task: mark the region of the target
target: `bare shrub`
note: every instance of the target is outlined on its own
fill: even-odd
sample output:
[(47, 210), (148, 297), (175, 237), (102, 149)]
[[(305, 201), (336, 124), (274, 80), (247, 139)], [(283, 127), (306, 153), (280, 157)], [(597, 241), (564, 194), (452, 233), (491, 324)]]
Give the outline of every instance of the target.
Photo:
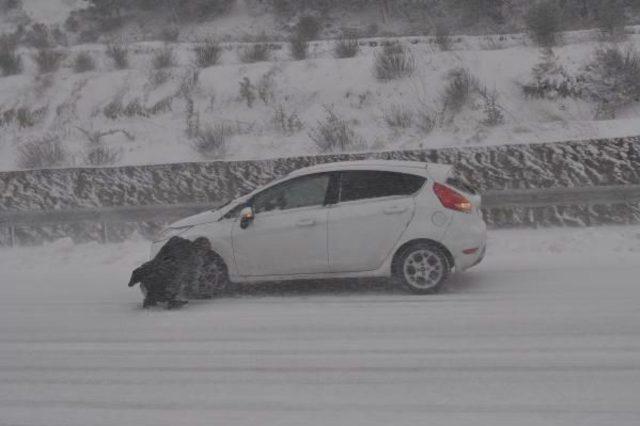
[(156, 51), (152, 59), (152, 64), (153, 68), (157, 70), (169, 68), (175, 66), (175, 60), (174, 53), (172, 48), (168, 46), (163, 48)]
[(244, 48), (240, 53), (240, 58), (241, 62), (246, 63), (252, 63), (268, 61), (270, 57), (270, 46), (266, 43), (254, 43)]
[(44, 49), (52, 47), (49, 28), (45, 24), (39, 23), (35, 23), (23, 34), (23, 42), (27, 45), (39, 49)]
[(211, 39), (206, 41), (202, 44), (195, 47), (194, 50), (196, 57), (196, 63), (199, 67), (204, 68), (210, 67), (216, 65), (219, 61), (222, 53), (222, 49), (220, 45), (217, 41)]
[(428, 134), (432, 132), (437, 125), (438, 121), (437, 114), (427, 109), (417, 111), (416, 124), (419, 130), (421, 130), (424, 134)]
[(329, 107), (325, 107), (326, 117), (323, 121), (318, 122), (318, 126), (309, 133), (309, 137), (313, 140), (321, 152), (342, 152), (359, 148), (363, 146), (364, 144), (361, 138), (357, 136), (349, 122), (341, 118)]
[(86, 165), (95, 166), (102, 166), (113, 165), (119, 162), (122, 156), (122, 151), (117, 149), (112, 148), (103, 144), (90, 144), (85, 150), (83, 158)]
[(124, 107), (122, 101), (121, 97), (116, 97), (103, 108), (103, 115), (111, 120), (115, 120), (122, 115)]
[(39, 72), (42, 74), (50, 73), (54, 72), (58, 70), (62, 61), (64, 58), (64, 54), (58, 51), (51, 49), (39, 49), (36, 54), (33, 55), (33, 61), (37, 64)]
[(136, 98), (128, 103), (122, 111), (123, 115), (130, 118), (139, 117), (148, 117), (149, 115), (147, 111), (138, 98)]
[(450, 32), (449, 28), (445, 24), (440, 23), (435, 26), (435, 40), (436, 44), (440, 47), (441, 51), (447, 51), (451, 49), (452, 43)]
[(413, 112), (407, 108), (400, 105), (392, 105), (389, 109), (385, 111), (383, 117), (386, 123), (390, 128), (395, 129), (404, 129), (410, 127), (412, 124), (414, 116)]
[(303, 60), (307, 58), (309, 46), (309, 40), (301, 34), (296, 32), (291, 38), (289, 42), (292, 57), (296, 60)]
[(283, 104), (282, 104), (274, 108), (272, 120), (271, 120), (276, 130), (286, 135), (290, 135), (302, 130), (304, 126), (296, 112), (288, 112)]
[(73, 66), (74, 72), (78, 73), (82, 73), (95, 70), (96, 66), (94, 61), (90, 54), (86, 52), (82, 52), (77, 55), (74, 59)]
[(155, 115), (172, 111), (173, 96), (167, 96), (154, 104), (150, 108), (146, 109), (146, 113), (150, 115)]
[(233, 135), (233, 127), (223, 123), (219, 123), (212, 127), (207, 127), (203, 129), (199, 129), (195, 135), (193, 142), (194, 149), (207, 158), (218, 158), (224, 156), (227, 148), (227, 141), (229, 137)]
[(258, 96), (263, 103), (267, 105), (271, 102), (274, 97), (275, 89), (275, 83), (274, 79), (275, 69), (271, 69), (261, 77), (257, 84), (256, 88)]
[(16, 48), (17, 46), (14, 38), (9, 35), (0, 36), (0, 69), (3, 75), (7, 76), (19, 74), (22, 72), (22, 63), (21, 56), (17, 53)]
[(526, 24), (531, 38), (540, 46), (547, 47), (555, 45), (557, 41), (557, 35), (560, 30), (560, 11), (555, 0), (544, 0), (535, 3), (530, 7), (525, 17)]
[(498, 102), (498, 95), (496, 91), (485, 96), (485, 103), (484, 107), (485, 119), (483, 120), (483, 124), (490, 127), (494, 127), (500, 125), (504, 123), (504, 115), (501, 107)]
[(337, 58), (350, 58), (354, 57), (358, 54), (359, 50), (359, 41), (354, 35), (345, 34), (335, 42), (334, 49), (334, 56)]
[(239, 83), (240, 87), (239, 91), (240, 99), (245, 101), (250, 109), (251, 109), (256, 98), (256, 89), (254, 85), (253, 85), (248, 77), (244, 77), (242, 81)]
[(374, 74), (377, 79), (385, 81), (403, 78), (411, 76), (415, 69), (415, 59), (409, 50), (398, 42), (390, 43), (383, 46), (382, 52), (375, 53)]
[(592, 62), (585, 67), (584, 74), (581, 78), (585, 80), (585, 89), (590, 98), (599, 104), (601, 109), (607, 111), (613, 111), (615, 116), (615, 110), (619, 108), (640, 100), (640, 55), (631, 49), (624, 52), (617, 48), (611, 47), (596, 51)]
[(458, 68), (449, 72), (447, 77), (448, 83), (442, 96), (443, 106), (443, 110), (447, 110), (456, 113), (460, 111), (470, 98), (473, 91), (479, 89), (479, 84), (476, 78), (467, 70), (463, 68)]
[(35, 139), (19, 146), (18, 151), (18, 167), (25, 169), (38, 169), (56, 167), (63, 165), (67, 159), (67, 154), (58, 136), (47, 135), (40, 139)]
[(124, 69), (128, 68), (129, 64), (128, 57), (128, 50), (126, 46), (115, 44), (108, 44), (106, 51), (107, 56), (112, 60), (117, 70), (118, 69)]

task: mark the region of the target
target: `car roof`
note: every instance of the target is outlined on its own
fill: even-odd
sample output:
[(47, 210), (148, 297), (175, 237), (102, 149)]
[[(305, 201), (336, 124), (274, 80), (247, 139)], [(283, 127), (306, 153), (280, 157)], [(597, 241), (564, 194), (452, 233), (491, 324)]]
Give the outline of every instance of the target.
[(299, 176), (316, 173), (338, 171), (359, 170), (388, 171), (414, 174), (442, 181), (446, 180), (453, 168), (451, 165), (412, 161), (390, 160), (382, 160), (377, 159), (373, 160), (340, 161), (320, 164), (296, 170), (288, 176)]

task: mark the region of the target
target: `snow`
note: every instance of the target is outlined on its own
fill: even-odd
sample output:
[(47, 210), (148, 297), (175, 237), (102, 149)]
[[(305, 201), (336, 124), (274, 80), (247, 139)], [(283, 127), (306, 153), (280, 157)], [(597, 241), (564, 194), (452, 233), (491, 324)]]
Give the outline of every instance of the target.
[(46, 246), (0, 250), (0, 425), (9, 425), (256, 425), (389, 425), (429, 424), (434, 425), (636, 425), (640, 423), (640, 321), (638, 276), (640, 272), (640, 230), (636, 227), (573, 229), (503, 230), (491, 233), (487, 259), (475, 269), (453, 278), (445, 294), (426, 297), (408, 296), (381, 283), (348, 283), (260, 285), (211, 301), (194, 302), (182, 311), (141, 310), (139, 292), (125, 288), (131, 269), (147, 258), (149, 243), (139, 239), (115, 245), (74, 245), (67, 239)]
[[(237, 52), (246, 46), (241, 43), (226, 43), (220, 65), (202, 69), (191, 94), (202, 129), (222, 122), (235, 130), (228, 140), (224, 159), (258, 159), (315, 154), (319, 150), (308, 135), (326, 115), (325, 107), (332, 107), (340, 117), (351, 123), (356, 133), (365, 140), (366, 146), (359, 148), (371, 151), (551, 142), (640, 135), (640, 105), (630, 105), (613, 120), (594, 120), (595, 105), (585, 100), (563, 99), (524, 99), (521, 84), (531, 82), (531, 68), (540, 61), (540, 50), (525, 43), (521, 35), (513, 34), (496, 41), (490, 37), (460, 37), (453, 51), (442, 52), (424, 37), (399, 38), (412, 50), (417, 62), (417, 70), (411, 78), (387, 82), (376, 81), (372, 72), (376, 48), (364, 45), (358, 57), (338, 60), (332, 57), (332, 41), (312, 42), (309, 60), (291, 61), (287, 47), (273, 52), (272, 62), (241, 64)], [(154, 51), (163, 47), (161, 42), (142, 42), (130, 44), (131, 70), (115, 71), (101, 44), (70, 46), (63, 68), (50, 76), (38, 76), (29, 51), (22, 48), (25, 71), (23, 75), (0, 78), (0, 112), (26, 107), (29, 111), (46, 110), (43, 120), (32, 128), (20, 128), (17, 123), (0, 126), (0, 170), (16, 170), (18, 145), (48, 133), (59, 136), (70, 153), (66, 166), (83, 165), (88, 138), (77, 128), (93, 131), (126, 130), (136, 139), (130, 140), (121, 133), (104, 138), (104, 143), (123, 153), (119, 165), (152, 164), (207, 160), (193, 148), (193, 141), (187, 137), (187, 106), (180, 89), (185, 77), (193, 74), (193, 42), (172, 43), (177, 62), (168, 81), (157, 86), (151, 83), (151, 60)], [(483, 86), (498, 93), (505, 118), (504, 124), (494, 127), (483, 126), (484, 104), (478, 100), (467, 106), (453, 121), (442, 124), (429, 134), (423, 134), (417, 123), (420, 112), (429, 111), (434, 114), (441, 109), (447, 73), (456, 66), (469, 69)], [(567, 33), (565, 44), (554, 49), (558, 62), (572, 74), (588, 63), (595, 49), (604, 45), (593, 32)], [(104, 108), (118, 98), (126, 106), (134, 100), (149, 108), (164, 99), (171, 99), (171, 109), (145, 117), (121, 115), (115, 119), (106, 118)], [(255, 86), (267, 75), (271, 75), (273, 96), (266, 104), (257, 98), (251, 109), (239, 96), (239, 84), (246, 76)], [(281, 133), (273, 124), (274, 110), (280, 106), (299, 117), (305, 128), (292, 134)], [(390, 129), (383, 118), (393, 106), (401, 106), (414, 114), (414, 124), (406, 129)], [(97, 71), (74, 74), (71, 68), (75, 54), (89, 51), (97, 62)], [(640, 45), (640, 34), (633, 33), (620, 46), (636, 48)]]
[(33, 22), (47, 24), (47, 25), (64, 24), (70, 13), (70, 12), (84, 8), (90, 4), (85, 0), (22, 0), (22, 8)]

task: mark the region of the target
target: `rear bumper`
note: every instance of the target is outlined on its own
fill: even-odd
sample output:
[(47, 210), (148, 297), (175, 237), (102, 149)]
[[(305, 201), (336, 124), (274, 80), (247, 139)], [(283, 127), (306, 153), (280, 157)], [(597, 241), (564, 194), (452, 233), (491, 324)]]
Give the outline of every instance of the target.
[[(487, 236), (487, 228), (485, 223), (481, 217), (473, 215), (455, 214), (453, 219), (443, 238), (443, 243), (450, 251), (454, 259), (456, 272), (461, 272), (477, 265), (483, 260), (486, 254)], [(468, 254), (464, 252), (472, 249), (477, 249), (472, 253)]]

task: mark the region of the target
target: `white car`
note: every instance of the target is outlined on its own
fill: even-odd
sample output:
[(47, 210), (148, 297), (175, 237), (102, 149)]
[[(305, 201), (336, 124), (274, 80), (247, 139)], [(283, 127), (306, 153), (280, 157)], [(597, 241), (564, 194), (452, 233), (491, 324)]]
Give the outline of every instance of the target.
[(298, 170), (226, 205), (215, 211), (209, 211), (178, 221), (165, 230), (161, 239), (153, 244), (152, 255), (156, 254), (169, 238), (176, 236), (210, 243), (209, 261), (200, 262), (201, 286), (219, 290), (229, 283), (363, 277), (389, 277), (409, 291), (420, 294), (430, 293), (439, 289), (453, 271), (462, 271), (479, 263), (484, 256), (486, 243), (486, 227), (480, 211), (481, 198), (475, 190), (453, 175), (453, 166), (404, 161), (364, 160), (324, 164)]

